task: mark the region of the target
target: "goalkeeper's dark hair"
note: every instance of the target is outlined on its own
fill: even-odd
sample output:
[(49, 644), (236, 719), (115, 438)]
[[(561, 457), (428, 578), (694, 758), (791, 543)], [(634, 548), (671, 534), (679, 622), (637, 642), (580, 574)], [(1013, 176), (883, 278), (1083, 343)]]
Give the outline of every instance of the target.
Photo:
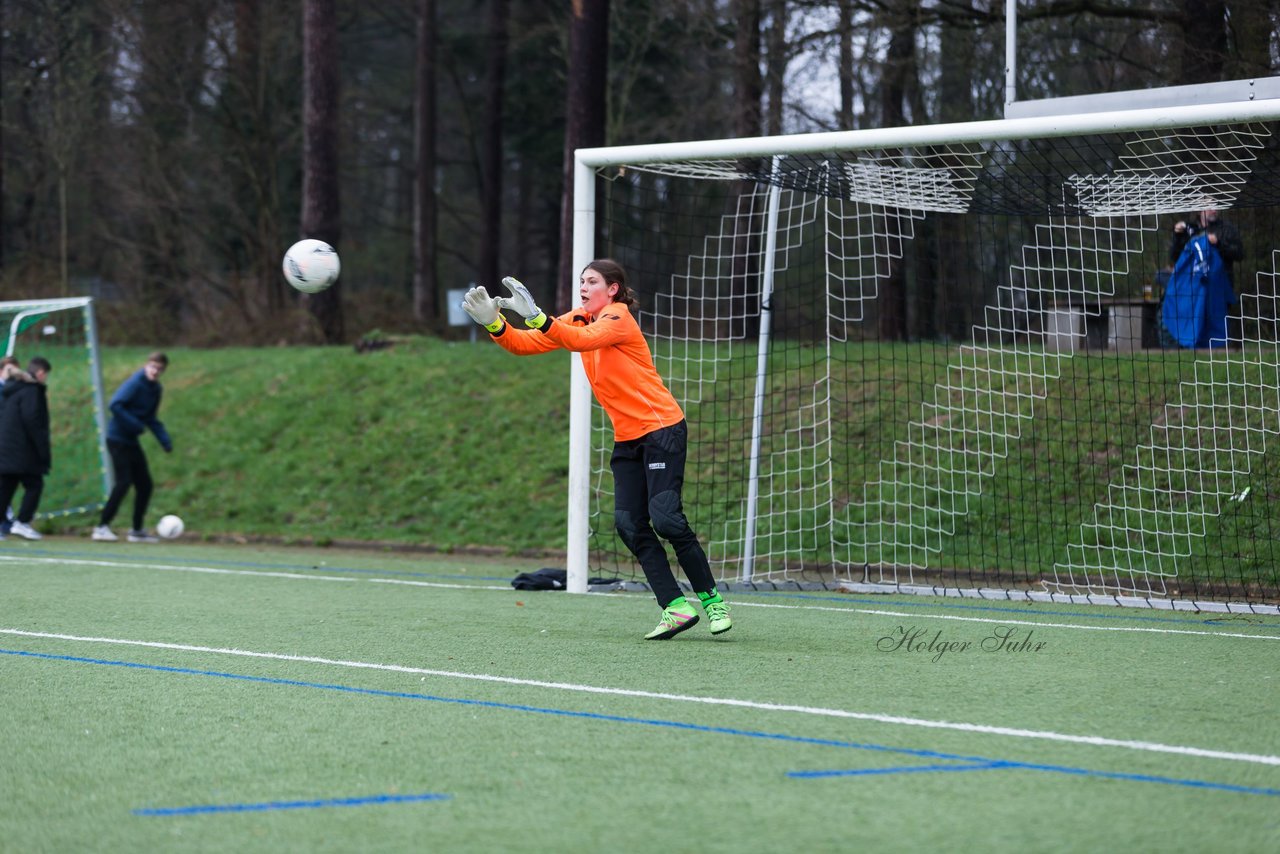
[(47, 373), (51, 371), (51, 363), (45, 358), (37, 355), (29, 360), (27, 368), (28, 373), (33, 375), (38, 371), (43, 371)]
[(583, 268), (594, 270), (603, 277), (607, 285), (616, 283), (619, 287), (612, 301), (622, 303), (630, 307), (635, 306), (638, 302), (636, 295), (626, 283), (626, 274), (624, 269), (618, 262), (608, 258), (600, 258), (590, 262)]

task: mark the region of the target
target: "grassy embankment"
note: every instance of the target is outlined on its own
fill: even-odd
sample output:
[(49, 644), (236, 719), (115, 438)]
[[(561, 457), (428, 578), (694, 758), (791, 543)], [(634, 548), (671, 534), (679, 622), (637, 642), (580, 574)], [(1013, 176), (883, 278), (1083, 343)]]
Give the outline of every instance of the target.
[[(151, 436), (144, 439), (157, 488), (148, 522), (167, 512), (182, 515), (193, 535), (209, 537), (266, 537), (290, 542), (374, 541), (451, 549), (468, 545), (514, 549), (562, 549), (567, 471), (568, 355), (561, 353), (519, 360), (482, 340), (474, 345), (416, 338), (387, 349), (359, 355), (347, 348), (172, 350), (160, 416), (174, 439), (175, 451), (167, 456)], [(103, 353), (103, 375), (108, 396), (146, 357), (143, 348), (106, 348)], [(85, 532), (93, 520), (84, 514), (45, 522), (47, 531)], [(56, 405), (57, 385), (51, 385), (51, 401)]]

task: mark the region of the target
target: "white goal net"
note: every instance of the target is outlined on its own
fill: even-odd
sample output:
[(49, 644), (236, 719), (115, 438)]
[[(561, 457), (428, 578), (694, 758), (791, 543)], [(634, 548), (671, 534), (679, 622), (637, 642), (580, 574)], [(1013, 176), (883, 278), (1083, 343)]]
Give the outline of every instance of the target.
[[(1276, 253), (1280, 246), (1275, 125), (1280, 106), (1253, 104), (1076, 118), (1002, 122), (843, 134), (709, 143), (579, 153), (604, 185), (604, 201), (576, 242), (580, 258), (614, 257), (628, 269), (657, 364), (691, 423), (685, 509), (723, 583), (851, 582), (910, 587), (1275, 602), (1280, 595), (1271, 494), (1280, 489), (1273, 434), (1280, 428), (1276, 326)], [(1180, 347), (1170, 336), (1165, 294), (1183, 285), (1171, 279), (1173, 226), (1210, 210), (1246, 247), (1239, 259), (1220, 246), (1237, 301), (1219, 320), (1224, 331), (1203, 346)], [(613, 534), (608, 419), (594, 413), (588, 489), (592, 574), (632, 572), (631, 559)]]

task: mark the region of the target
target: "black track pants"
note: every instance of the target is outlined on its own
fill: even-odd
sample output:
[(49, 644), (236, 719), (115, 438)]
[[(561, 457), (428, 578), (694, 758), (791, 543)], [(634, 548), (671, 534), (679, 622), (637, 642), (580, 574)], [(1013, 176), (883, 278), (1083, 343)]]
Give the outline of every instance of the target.
[(142, 530), (146, 513), (153, 489), (153, 483), (145, 454), (140, 445), (108, 441), (108, 448), (114, 468), (115, 483), (101, 515), (100, 525), (107, 526), (114, 519), (125, 496), (132, 486), (135, 490), (132, 523), (132, 530)]
[(664, 607), (682, 595), (659, 536), (672, 544), (678, 561), (694, 590), (704, 592), (714, 589), (715, 584), (705, 552), (683, 513), (681, 495), (686, 460), (687, 424), (682, 422), (653, 432), (635, 440), (616, 442), (610, 463), (615, 483), (615, 525), (623, 542), (637, 558), (659, 605)]

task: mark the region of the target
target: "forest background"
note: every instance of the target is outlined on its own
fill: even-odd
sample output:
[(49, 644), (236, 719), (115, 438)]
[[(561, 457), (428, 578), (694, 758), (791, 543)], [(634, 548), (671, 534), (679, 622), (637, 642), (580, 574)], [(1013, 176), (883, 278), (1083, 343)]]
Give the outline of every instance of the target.
[[(470, 330), (447, 327), (446, 292), (513, 274), (525, 280), (543, 303), (566, 311), (573, 296), (565, 202), (573, 148), (1001, 118), (1005, 95), (1004, 0), (572, 0), (0, 0), (0, 299), (93, 295), (105, 344), (212, 346), (350, 342), (370, 334), (417, 333), (459, 338)], [(1018, 98), (1027, 99), (1270, 76), (1277, 66), (1278, 0), (1041, 0), (1019, 3)], [(335, 244), (344, 262), (340, 284), (313, 298), (292, 292), (279, 274), (282, 250), (303, 235)]]

